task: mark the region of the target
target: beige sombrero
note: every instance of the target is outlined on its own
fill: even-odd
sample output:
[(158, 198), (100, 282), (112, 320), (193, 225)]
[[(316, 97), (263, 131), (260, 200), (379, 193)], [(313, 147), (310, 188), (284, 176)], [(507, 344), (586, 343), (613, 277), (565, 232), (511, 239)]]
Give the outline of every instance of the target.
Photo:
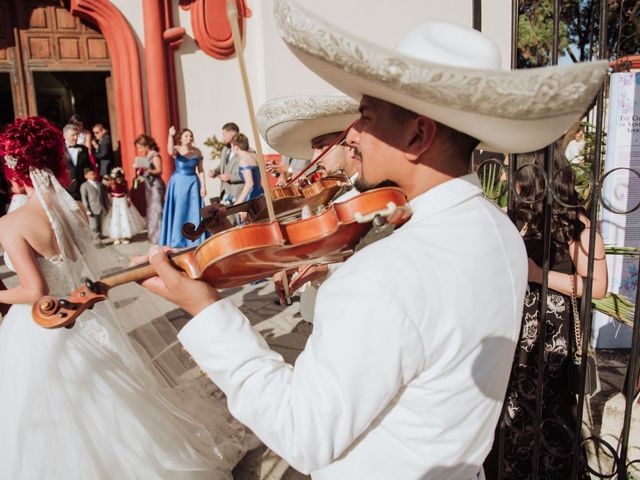
[(357, 100), (366, 95), (387, 101), (428, 117), (479, 139), (482, 149), (505, 153), (537, 150), (553, 142), (584, 114), (597, 92), (608, 69), (606, 61), (512, 71), (502, 70), (499, 51), (496, 45), (481, 33), (449, 22), (429, 20), (410, 32), (395, 50), (366, 41), (328, 23), (300, 6), (293, 0), (275, 0), (275, 16), (280, 34), (293, 53), (310, 69), (336, 88)]
[(259, 131), (264, 140), (275, 150), (283, 155), (298, 159), (308, 160), (312, 158), (311, 140), (316, 137), (330, 133), (343, 131), (359, 117), (358, 109), (360, 104), (351, 98), (343, 95), (331, 96), (294, 96), (278, 98), (268, 101), (259, 108), (256, 115)]

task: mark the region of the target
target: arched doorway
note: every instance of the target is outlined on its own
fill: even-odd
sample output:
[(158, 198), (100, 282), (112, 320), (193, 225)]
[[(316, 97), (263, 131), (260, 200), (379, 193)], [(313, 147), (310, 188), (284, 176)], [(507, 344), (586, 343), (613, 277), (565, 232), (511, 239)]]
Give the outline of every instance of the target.
[(117, 118), (115, 114), (111, 63), (105, 39), (94, 27), (72, 15), (60, 0), (19, 1), (15, 0), (0, 0), (0, 105), (12, 108), (3, 111), (0, 121), (5, 122), (17, 116), (40, 115), (48, 118), (61, 128), (72, 114), (79, 114), (90, 128), (92, 123), (99, 122), (109, 126), (116, 144), (118, 137)]

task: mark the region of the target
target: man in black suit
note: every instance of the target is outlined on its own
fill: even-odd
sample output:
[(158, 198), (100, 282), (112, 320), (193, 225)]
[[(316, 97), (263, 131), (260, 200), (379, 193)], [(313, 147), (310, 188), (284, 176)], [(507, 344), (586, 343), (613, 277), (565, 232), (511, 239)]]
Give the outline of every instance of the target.
[(94, 155), (99, 171), (100, 179), (105, 175), (108, 175), (113, 167), (113, 148), (111, 138), (109, 133), (101, 123), (96, 123), (93, 127), (92, 132), (95, 138), (92, 140), (92, 144), (94, 151)]
[(75, 125), (67, 124), (63, 129), (63, 134), (65, 141), (65, 160), (71, 182), (67, 188), (67, 190), (72, 197), (77, 200), (81, 200), (80, 191), (80, 186), (85, 180), (84, 172), (86, 168), (93, 169), (90, 159), (88, 150), (85, 146), (77, 144), (79, 130)]

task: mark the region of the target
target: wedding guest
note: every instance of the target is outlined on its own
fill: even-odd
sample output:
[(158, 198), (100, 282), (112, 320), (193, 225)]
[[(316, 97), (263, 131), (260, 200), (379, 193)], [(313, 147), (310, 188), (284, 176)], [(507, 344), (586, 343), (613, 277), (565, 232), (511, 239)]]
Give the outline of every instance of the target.
[(79, 114), (73, 114), (69, 119), (67, 123), (73, 125), (75, 125), (78, 129), (78, 144), (84, 145), (91, 153), (92, 147), (92, 135), (90, 131), (85, 128), (85, 125)]
[(189, 222), (198, 225), (200, 221), (200, 210), (204, 205), (203, 199), (207, 193), (204, 188), (203, 167), (202, 169), (203, 156), (200, 150), (193, 145), (194, 138), (191, 130), (187, 128), (182, 129), (176, 139), (176, 129), (172, 126), (169, 130), (167, 149), (175, 163), (175, 169), (171, 177), (167, 188), (162, 220), (162, 229), (159, 244), (177, 248), (197, 245), (205, 239), (205, 235), (194, 241), (186, 239), (182, 234), (182, 228), (184, 224)]
[(91, 168), (86, 168), (84, 173), (86, 181), (81, 185), (80, 189), (81, 199), (87, 213), (89, 221), (89, 225), (94, 237), (94, 241), (98, 244), (100, 244), (101, 235), (102, 219), (106, 212), (106, 204), (105, 200), (106, 192), (101, 182), (97, 182), (95, 170)]
[(579, 129), (575, 134), (574, 138), (567, 145), (565, 152), (565, 156), (568, 161), (572, 164), (582, 164), (584, 161), (584, 156), (583, 151), (586, 144), (584, 137), (584, 133)]
[(243, 178), (240, 173), (238, 167), (239, 157), (232, 152), (231, 141), (235, 135), (239, 134), (239, 128), (234, 122), (229, 122), (222, 126), (222, 140), (225, 144), (221, 152), (219, 167), (208, 172), (208, 176), (220, 179), (222, 183), (221, 192), (221, 202), (230, 205), (235, 203), (243, 188)]
[(137, 209), (131, 202), (129, 198), (129, 192), (125, 177), (124, 172), (121, 168), (117, 167), (112, 170), (110, 175), (113, 181), (109, 189), (109, 195), (111, 198), (111, 209), (104, 223), (108, 228), (109, 235), (113, 240), (114, 245), (130, 243), (132, 237), (144, 230), (145, 226), (144, 221)]
[[(565, 480), (571, 477), (571, 462), (567, 461), (573, 450), (572, 437), (566, 433), (575, 430), (576, 395), (570, 389), (570, 368), (576, 348), (574, 324), (576, 312), (572, 309), (572, 295), (579, 299), (582, 295), (587, 268), (591, 225), (576, 189), (573, 169), (557, 148), (553, 160), (555, 199), (552, 208), (551, 233), (552, 239), (546, 310), (540, 319), (539, 309), (543, 272), (541, 267), (543, 258), (543, 191), (545, 187), (541, 173), (544, 169), (543, 155), (534, 153), (518, 155), (518, 172), (514, 180), (516, 192), (515, 221), (524, 239), (528, 257), (528, 286), (524, 302), (521, 331), (514, 358), (505, 402), (504, 463), (498, 466), (499, 435), (497, 431), (493, 448), (485, 464), (488, 478), (497, 478), (498, 470), (502, 471), (504, 480), (518, 480), (528, 477), (532, 469), (532, 454), (536, 441), (536, 413), (537, 391), (543, 390), (540, 466), (540, 477), (551, 480)], [(592, 297), (599, 300), (607, 292), (607, 268), (603, 241), (600, 233), (596, 231)], [(536, 387), (538, 380), (538, 356), (541, 343), (538, 322), (545, 325), (543, 385)], [(586, 478), (586, 470), (581, 466), (580, 478)]]
[(257, 156), (255, 153), (249, 151), (249, 143), (247, 138), (244, 134), (238, 133), (231, 139), (231, 150), (233, 155), (238, 157), (238, 169), (244, 181), (243, 189), (234, 203), (240, 203), (254, 199), (263, 194), (264, 190), (261, 184), (261, 179)]
[(67, 187), (67, 190), (75, 200), (80, 201), (80, 186), (85, 180), (84, 172), (86, 168), (93, 168), (89, 156), (89, 152), (85, 146), (78, 144), (78, 137), (79, 131), (77, 126), (68, 124), (63, 127), (63, 135), (65, 143), (65, 161), (69, 176), (71, 181)]
[(142, 134), (137, 137), (135, 141), (135, 146), (139, 156), (135, 159), (140, 161), (136, 165), (136, 170), (139, 178), (143, 181), (145, 189), (146, 207), (146, 217), (148, 229), (148, 240), (152, 243), (157, 244), (160, 240), (163, 212), (163, 208), (165, 197), (165, 184), (161, 176), (162, 172), (162, 160), (159, 153), (158, 145), (152, 137)]
[(98, 165), (99, 175), (102, 176), (109, 173), (114, 166), (114, 157), (111, 137), (108, 131), (102, 123), (96, 123), (92, 129), (93, 134), (95, 138), (92, 140), (93, 152), (97, 165)]

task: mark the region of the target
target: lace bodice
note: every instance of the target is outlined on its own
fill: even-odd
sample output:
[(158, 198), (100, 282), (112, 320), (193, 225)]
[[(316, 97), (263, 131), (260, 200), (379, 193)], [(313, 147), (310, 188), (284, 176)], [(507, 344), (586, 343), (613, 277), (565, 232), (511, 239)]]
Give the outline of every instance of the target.
[[(70, 292), (80, 286), (81, 272), (81, 267), (80, 262), (75, 262), (65, 258), (60, 254), (50, 258), (38, 257), (37, 260), (38, 265), (49, 290), (49, 295), (61, 297), (68, 296)], [(16, 272), (9, 257), (5, 252), (4, 260), (7, 267), (13, 272)]]

